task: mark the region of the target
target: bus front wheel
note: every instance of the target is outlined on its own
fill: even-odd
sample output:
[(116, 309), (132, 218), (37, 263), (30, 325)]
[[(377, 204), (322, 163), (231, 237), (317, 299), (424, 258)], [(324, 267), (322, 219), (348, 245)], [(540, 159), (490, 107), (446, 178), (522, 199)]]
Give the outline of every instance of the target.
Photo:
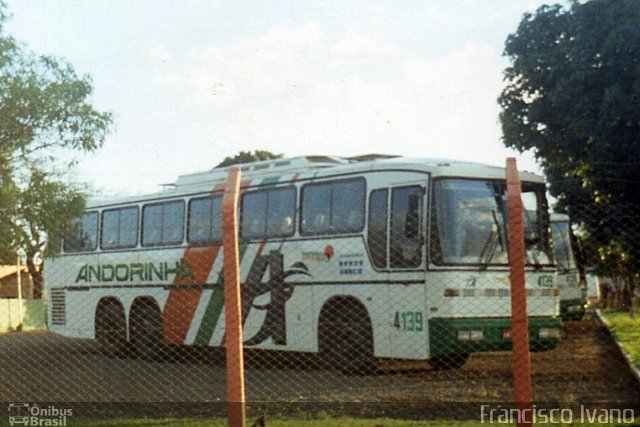
[(376, 368), (373, 347), (373, 337), (371, 323), (364, 307), (344, 304), (333, 304), (324, 308), (320, 316), (319, 331), (319, 338), (320, 354), (323, 360), (339, 372), (350, 375), (368, 375), (374, 372)]

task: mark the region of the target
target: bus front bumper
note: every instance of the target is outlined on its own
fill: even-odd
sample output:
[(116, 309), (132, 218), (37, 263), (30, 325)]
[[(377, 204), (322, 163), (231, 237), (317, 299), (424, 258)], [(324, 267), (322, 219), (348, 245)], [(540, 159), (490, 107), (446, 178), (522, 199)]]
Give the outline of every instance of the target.
[(580, 299), (573, 299), (571, 300), (561, 300), (560, 303), (561, 316), (563, 320), (581, 320), (585, 313), (584, 301)]
[[(429, 320), (430, 345), (430, 357), (441, 355), (508, 350), (512, 348), (511, 331), (511, 318), (433, 318)], [(535, 351), (542, 351), (554, 349), (560, 344), (562, 323), (560, 318), (540, 317), (529, 317), (528, 323), (530, 350)]]

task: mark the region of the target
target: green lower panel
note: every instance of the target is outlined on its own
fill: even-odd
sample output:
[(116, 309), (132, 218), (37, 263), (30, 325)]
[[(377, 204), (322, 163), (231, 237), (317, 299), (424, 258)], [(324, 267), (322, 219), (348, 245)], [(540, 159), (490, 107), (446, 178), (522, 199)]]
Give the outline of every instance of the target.
[(563, 320), (581, 320), (585, 313), (584, 308), (584, 302), (580, 299), (573, 299), (571, 300), (561, 300), (560, 303), (561, 316)]
[[(472, 318), (466, 319), (444, 318), (431, 318), (429, 322), (430, 344), (430, 353), (431, 357), (444, 354), (494, 351), (511, 349), (511, 340), (503, 337), (503, 331), (511, 329), (511, 318)], [(542, 351), (556, 348), (560, 342), (560, 338), (539, 338), (540, 328), (561, 329), (562, 323), (560, 318), (538, 317), (528, 318), (530, 346), (532, 350)], [(459, 331), (482, 331), (484, 339), (471, 341), (460, 341), (459, 336)]]

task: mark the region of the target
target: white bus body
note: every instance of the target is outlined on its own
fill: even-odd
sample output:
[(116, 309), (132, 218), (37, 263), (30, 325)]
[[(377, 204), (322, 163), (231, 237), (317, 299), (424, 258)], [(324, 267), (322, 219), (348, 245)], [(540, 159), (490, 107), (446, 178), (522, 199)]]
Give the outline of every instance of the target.
[[(354, 159), (311, 156), (243, 164), (240, 206), (240, 247), (245, 346), (252, 348), (323, 353), (346, 369), (370, 367), (372, 358), (428, 359), (437, 368), (459, 367), (471, 352), (510, 349), (511, 312), (506, 243), (505, 169), (471, 163), (422, 159), (390, 158)], [(227, 172), (225, 168), (179, 177), (173, 188), (148, 196), (89, 202), (78, 233), (65, 241), (63, 255), (45, 262), (49, 329), (66, 337), (98, 338), (108, 348), (130, 341), (144, 351), (154, 351), (144, 343), (221, 346), (224, 334), (222, 283), (222, 250), (220, 240), (220, 198)], [(555, 348), (560, 340), (559, 298), (556, 291), (543, 177), (521, 172), (524, 206), (534, 215), (527, 220), (536, 237), (527, 250), (527, 293), (531, 345), (541, 349)], [(352, 342), (357, 356), (344, 349)]]

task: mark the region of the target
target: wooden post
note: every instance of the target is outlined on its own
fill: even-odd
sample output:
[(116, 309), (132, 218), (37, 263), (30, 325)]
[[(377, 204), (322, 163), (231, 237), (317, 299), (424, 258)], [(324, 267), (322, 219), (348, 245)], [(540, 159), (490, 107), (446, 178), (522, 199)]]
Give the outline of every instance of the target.
[(225, 187), (222, 206), (224, 264), (224, 294), (226, 362), (228, 413), (228, 426), (233, 427), (245, 427), (246, 423), (245, 404), (244, 374), (240, 284), (239, 273), (238, 228), (237, 210), (239, 194), (241, 170), (237, 166), (229, 169), (228, 179)]
[[(524, 209), (521, 197), (521, 187), (515, 158), (507, 158), (506, 167), (506, 175), (508, 198), (508, 237), (509, 243), (508, 248), (510, 272), (512, 322), (511, 334), (512, 340), (512, 347), (514, 390), (516, 407), (521, 411), (532, 408), (532, 398), (530, 364), (529, 340), (525, 280), (525, 253), (524, 230)], [(518, 426), (531, 426), (532, 419), (518, 421)], [(531, 415), (531, 410), (525, 412)]]

